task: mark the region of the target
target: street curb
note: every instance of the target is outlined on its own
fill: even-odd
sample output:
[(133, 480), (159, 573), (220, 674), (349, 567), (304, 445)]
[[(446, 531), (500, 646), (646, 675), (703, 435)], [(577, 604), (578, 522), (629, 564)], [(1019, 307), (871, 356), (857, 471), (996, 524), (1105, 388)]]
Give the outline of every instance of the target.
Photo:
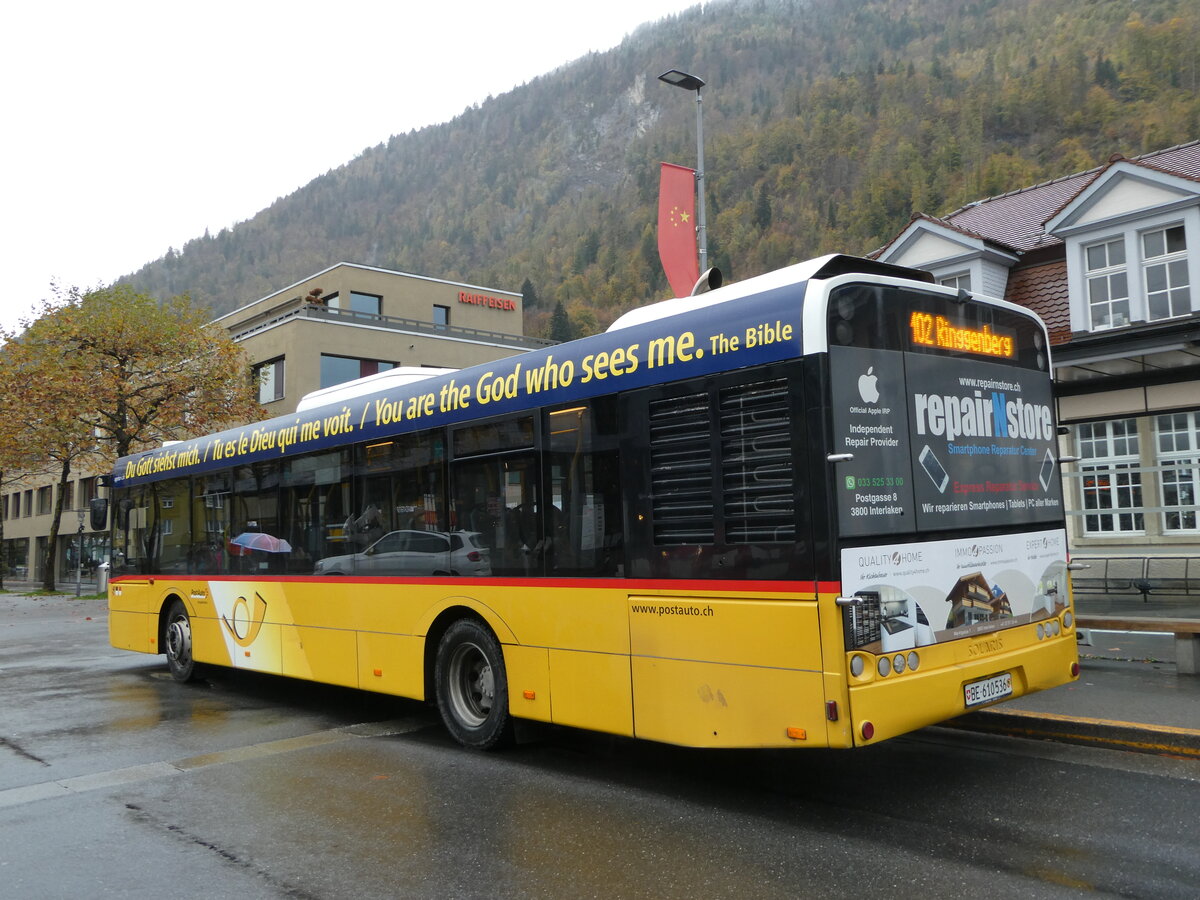
[(1200, 730), (1014, 710), (983, 710), (963, 715), (943, 725), (968, 730), (1145, 753), (1200, 759)]

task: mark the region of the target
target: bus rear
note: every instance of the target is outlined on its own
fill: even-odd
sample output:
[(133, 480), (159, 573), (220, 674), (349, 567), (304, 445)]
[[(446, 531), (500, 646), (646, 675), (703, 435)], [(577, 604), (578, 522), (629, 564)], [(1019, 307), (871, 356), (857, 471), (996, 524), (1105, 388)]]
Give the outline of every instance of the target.
[(874, 742), (1007, 699), (1072, 681), (1078, 672), (1047, 336), (1039, 319), (1015, 305), (900, 282), (867, 284), (841, 278), (826, 294), (827, 367), (829, 506), (835, 541), (827, 561), (835, 575), (821, 587), (835, 593), (843, 624), (849, 736), (856, 745)]

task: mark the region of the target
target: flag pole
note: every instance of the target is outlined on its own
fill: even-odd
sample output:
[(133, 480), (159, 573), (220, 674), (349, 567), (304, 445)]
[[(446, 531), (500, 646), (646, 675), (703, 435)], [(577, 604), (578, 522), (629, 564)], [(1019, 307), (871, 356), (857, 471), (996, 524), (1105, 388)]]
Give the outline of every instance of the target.
[(707, 271), (707, 244), (705, 190), (705, 173), (702, 104), (700, 87), (696, 87), (697, 155), (696, 189), (697, 193), (697, 234), (699, 253), (699, 269), (701, 273)]

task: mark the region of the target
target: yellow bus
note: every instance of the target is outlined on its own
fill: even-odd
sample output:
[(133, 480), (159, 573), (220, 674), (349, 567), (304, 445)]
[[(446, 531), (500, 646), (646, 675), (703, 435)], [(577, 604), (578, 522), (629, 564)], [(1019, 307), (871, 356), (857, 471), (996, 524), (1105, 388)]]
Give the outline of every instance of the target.
[(925, 273), (835, 254), (689, 298), (667, 300), (628, 313), (602, 334), (459, 371), (395, 370), (324, 394), (298, 412), (123, 458), (113, 472), (114, 532), (109, 624), (113, 647), (165, 656), (174, 678), (187, 682), (204, 666), (227, 666), (435, 702), (452, 737), (472, 748), (492, 748), (510, 740), (516, 719), (550, 723), (693, 747), (855, 747), (868, 745), (991, 703), (1072, 681), (1078, 673), (1047, 336), (1043, 324), (1026, 309), (933, 284)]

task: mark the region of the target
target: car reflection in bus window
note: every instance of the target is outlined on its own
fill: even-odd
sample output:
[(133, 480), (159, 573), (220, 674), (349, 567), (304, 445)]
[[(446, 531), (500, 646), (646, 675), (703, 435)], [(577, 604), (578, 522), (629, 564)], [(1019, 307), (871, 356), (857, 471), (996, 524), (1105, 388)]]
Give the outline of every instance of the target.
[(315, 564), (315, 575), (356, 575), (379, 576), (402, 575), (452, 575), (474, 577), (489, 576), (491, 572), (489, 551), (476, 532), (456, 532), (448, 533), (406, 529), (389, 532), (360, 552), (325, 558)]

